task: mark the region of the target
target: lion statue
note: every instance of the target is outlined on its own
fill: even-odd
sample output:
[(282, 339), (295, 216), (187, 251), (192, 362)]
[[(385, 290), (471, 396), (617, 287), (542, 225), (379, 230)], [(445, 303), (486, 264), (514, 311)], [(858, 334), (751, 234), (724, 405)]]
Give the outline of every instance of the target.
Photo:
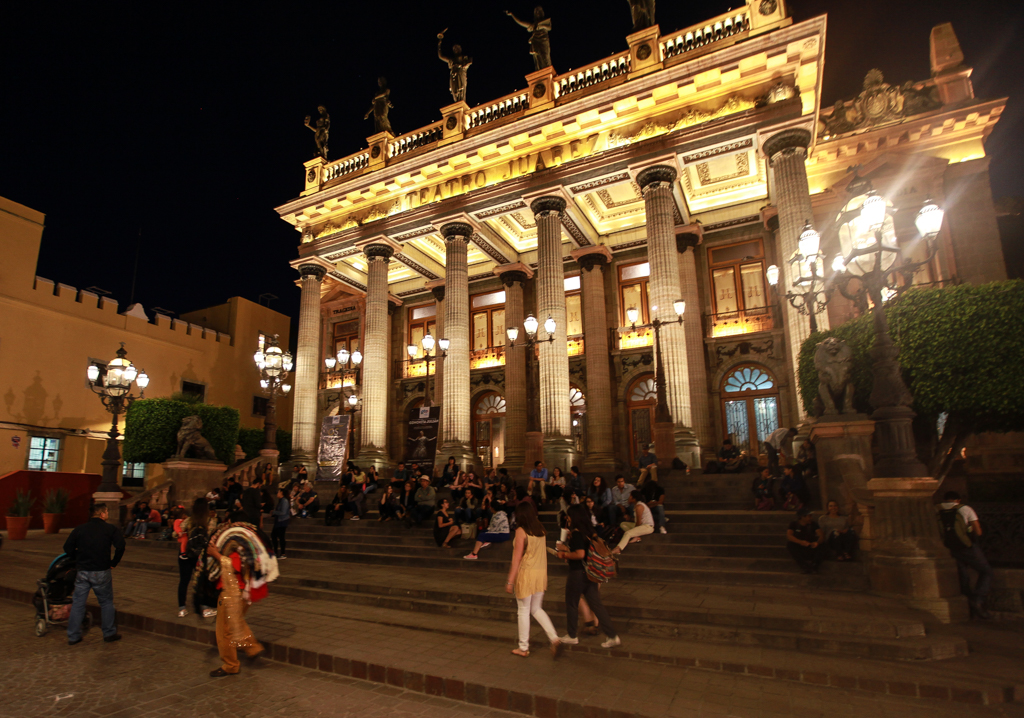
[(214, 449), (208, 440), (201, 435), (202, 421), (198, 416), (193, 415), (182, 419), (182, 425), (177, 434), (177, 447), (176, 458), (187, 458), (191, 449), (197, 458), (213, 460), (217, 458)]
[(819, 396), (816, 406), (821, 409), (817, 416), (826, 415), (851, 414), (857, 413), (853, 404), (854, 388), (852, 380), (852, 350), (844, 341), (831, 336), (817, 345), (814, 356), (814, 365), (818, 372), (819, 382)]

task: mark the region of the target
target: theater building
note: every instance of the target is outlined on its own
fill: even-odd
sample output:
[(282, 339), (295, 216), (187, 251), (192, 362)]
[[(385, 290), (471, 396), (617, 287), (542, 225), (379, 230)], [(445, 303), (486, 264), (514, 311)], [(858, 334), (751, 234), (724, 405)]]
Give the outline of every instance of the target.
[[(477, 106), (458, 103), (442, 108), (439, 121), (398, 137), (383, 132), (367, 139), (368, 148), (340, 159), (306, 161), (302, 193), (276, 209), (299, 233), (297, 269), (302, 296), (297, 352), (293, 446), (296, 459), (314, 463), (322, 417), (351, 410), (347, 397), (355, 393), (353, 449), (361, 461), (385, 466), (406, 454), (409, 411), (428, 402), (442, 407), (437, 454), (479, 467), (505, 466), (516, 473), (542, 456), (550, 465), (608, 472), (635, 464), (641, 445), (651, 442), (662, 464), (677, 458), (696, 467), (728, 435), (753, 454), (770, 431), (806, 421), (794, 381), (797, 353), (810, 332), (809, 320), (767, 284), (766, 268), (781, 267), (781, 287), (792, 286), (791, 258), (807, 221), (821, 234), (826, 266), (838, 251), (835, 223), (852, 183), (866, 181), (897, 208), (897, 239), (909, 257), (924, 251), (912, 218), (929, 197), (946, 210), (935, 259), (912, 278), (915, 284), (1006, 279), (984, 144), (1006, 101), (977, 99), (951, 25), (931, 31), (931, 78), (917, 81), (870, 72), (860, 95), (823, 109), (819, 103), (826, 55), (826, 16), (795, 23), (782, 0), (757, 0), (692, 27), (664, 34), (657, 25), (626, 37), (627, 50), (566, 74), (549, 67), (526, 76), (525, 88)], [(816, 321), (823, 330), (860, 310), (837, 294)], [(427, 334), (449, 343), (443, 360), (423, 362), (422, 338)], [(361, 365), (324, 365), (341, 350), (362, 352)], [(526, 341), (531, 317), (539, 324), (534, 340)]]

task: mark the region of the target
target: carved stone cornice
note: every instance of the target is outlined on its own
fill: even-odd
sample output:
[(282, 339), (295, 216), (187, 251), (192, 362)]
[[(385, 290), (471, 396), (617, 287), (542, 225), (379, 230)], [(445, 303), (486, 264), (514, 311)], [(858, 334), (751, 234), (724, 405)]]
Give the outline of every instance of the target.
[(469, 223), (463, 222), (448, 222), (440, 227), (440, 231), (445, 240), (461, 240), (468, 243), (474, 232), (473, 228)]
[(578, 257), (577, 261), (582, 271), (589, 272), (596, 268), (602, 272), (609, 263), (608, 257), (600, 253), (589, 253)]
[(652, 187), (660, 187), (670, 185), (677, 178), (677, 172), (675, 168), (667, 165), (656, 165), (646, 168), (638, 174), (636, 180), (642, 191), (645, 192)]
[(812, 142), (812, 135), (809, 130), (802, 128), (792, 128), (778, 133), (769, 138), (763, 145), (763, 150), (771, 165), (779, 155), (785, 156), (801, 150), (805, 153)]
[(445, 297), (445, 287), (444, 284), (432, 287), (430, 290), (436, 302), (440, 303), (444, 301)]
[(394, 249), (390, 246), (385, 244), (369, 244), (363, 248), (363, 253), (370, 262), (381, 260), (388, 262), (394, 253)]
[(327, 273), (326, 268), (318, 264), (302, 264), (298, 266), (298, 270), (302, 278), (309, 276), (315, 276), (318, 282), (323, 280)]
[(536, 199), (530, 204), (530, 208), (535, 216), (545, 216), (549, 213), (561, 214), (567, 205), (565, 199), (559, 196), (544, 196)]

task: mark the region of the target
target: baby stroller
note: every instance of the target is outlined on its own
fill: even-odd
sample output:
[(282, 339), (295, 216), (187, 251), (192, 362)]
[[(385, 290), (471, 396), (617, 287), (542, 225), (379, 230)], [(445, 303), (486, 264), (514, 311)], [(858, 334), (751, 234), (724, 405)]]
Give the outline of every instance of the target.
[[(42, 637), (48, 632), (48, 627), (54, 625), (66, 625), (70, 614), (77, 571), (75, 562), (65, 554), (61, 553), (51, 562), (45, 578), (37, 581), (38, 590), (32, 601), (36, 609), (35, 631), (37, 636)], [(87, 629), (91, 623), (91, 615), (87, 610), (83, 620), (83, 629)]]

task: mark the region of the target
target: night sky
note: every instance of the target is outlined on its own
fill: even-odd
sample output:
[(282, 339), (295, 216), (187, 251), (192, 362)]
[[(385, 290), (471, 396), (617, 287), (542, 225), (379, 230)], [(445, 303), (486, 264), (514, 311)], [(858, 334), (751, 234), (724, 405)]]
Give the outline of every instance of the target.
[[(533, 5), (521, 2), (392, 2), (136, 4), (17, 2), (5, 4), (4, 39), (0, 46), (0, 194), (47, 214), (38, 275), (82, 288), (97, 286), (111, 291), (124, 308), (130, 298), (138, 250), (135, 301), (184, 313), (239, 295), (255, 301), (264, 292), (280, 297), (270, 306), (293, 317), (293, 343), (299, 293), (287, 262), (296, 256), (299, 233), (280, 220), (272, 208), (298, 195), (303, 186), (302, 162), (314, 156), (313, 134), (301, 123), (322, 102), (331, 114), (331, 160), (359, 150), (373, 131), (372, 120), (363, 120), (381, 74), (392, 87), (392, 125), (399, 134), (440, 119), (439, 108), (450, 103), (446, 66), (436, 58), (436, 34), (447, 27), (446, 48), (456, 41), (475, 59), (469, 73), (468, 100), (470, 107), (525, 87), (524, 75), (532, 70), (525, 31), (503, 14), (506, 7), (527, 18)], [(1011, 97), (1007, 109), (988, 143), (994, 196), (1024, 196), (1024, 42), (1024, 11), (1020, 2), (804, 0), (789, 4), (796, 21), (828, 12), (823, 108), (859, 93), (865, 72), (877, 66), (892, 84), (929, 77), (928, 38), (932, 25), (953, 21), (979, 98)], [(543, 5), (553, 19), (552, 52), (555, 71), (564, 72), (625, 49), (631, 23), (626, 0), (550, 0)], [(657, 20), (665, 33), (705, 20), (737, 5), (659, 0)]]

